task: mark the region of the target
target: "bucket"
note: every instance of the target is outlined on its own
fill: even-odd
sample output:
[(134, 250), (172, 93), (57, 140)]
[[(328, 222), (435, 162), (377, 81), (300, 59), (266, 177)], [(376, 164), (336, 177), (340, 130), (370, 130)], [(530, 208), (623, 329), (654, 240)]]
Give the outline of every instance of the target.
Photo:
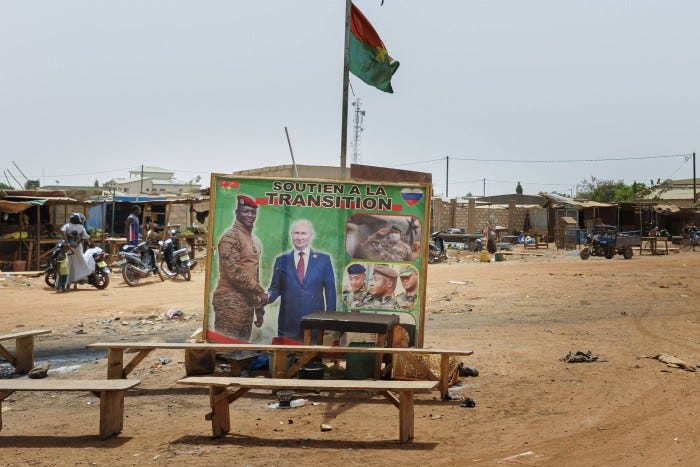
[(495, 260), (496, 262), (500, 262), (504, 260), (504, 256), (503, 253), (499, 252), (498, 252), (496, 253), (495, 254)]
[(24, 272), (26, 269), (26, 261), (22, 260), (16, 260), (12, 262), (12, 271), (15, 272)]
[(480, 254), (479, 258), (480, 262), (489, 262), (489, 255), (488, 251), (481, 251)]
[[(372, 378), (374, 376), (375, 358), (375, 354), (369, 353), (348, 353), (346, 356), (346, 379), (359, 380)], [(355, 342), (351, 342), (348, 347), (375, 347), (375, 343)]]

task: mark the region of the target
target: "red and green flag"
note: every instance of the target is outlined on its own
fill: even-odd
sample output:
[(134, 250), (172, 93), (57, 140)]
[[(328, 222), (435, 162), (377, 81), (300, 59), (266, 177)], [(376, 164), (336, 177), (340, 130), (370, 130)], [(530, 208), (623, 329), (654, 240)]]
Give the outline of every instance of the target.
[(391, 79), (399, 66), (399, 62), (393, 60), (374, 28), (354, 4), (351, 7), (350, 30), (350, 43), (349, 68), (352, 73), (366, 83), (375, 87), (385, 92), (392, 93)]

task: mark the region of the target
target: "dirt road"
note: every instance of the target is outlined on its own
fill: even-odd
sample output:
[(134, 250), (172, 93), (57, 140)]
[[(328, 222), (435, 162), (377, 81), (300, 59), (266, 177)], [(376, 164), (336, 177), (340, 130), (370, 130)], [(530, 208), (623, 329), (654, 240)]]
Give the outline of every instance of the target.
[[(207, 395), (201, 390), (177, 387), (175, 383), (184, 373), (181, 352), (153, 352), (130, 376), (143, 383), (125, 399), (126, 416), (123, 434), (104, 443), (97, 440), (98, 409), (93, 395), (16, 393), (3, 403), (0, 461), (12, 465), (314, 465), (489, 465), (498, 464), (550, 465), (695, 466), (700, 452), (700, 372), (684, 371), (641, 356), (671, 353), (694, 367), (700, 363), (700, 252), (644, 257), (580, 260), (574, 252), (547, 250), (542, 257), (514, 256), (497, 263), (479, 263), (467, 254), (429, 267), (425, 347), (473, 349), (474, 355), (463, 361), (480, 369), (478, 378), (463, 378), (455, 394), (476, 399), (476, 408), (461, 408), (458, 401), (438, 401), (435, 394), (417, 396), (415, 442), (406, 446), (398, 445), (397, 410), (378, 396), (368, 403), (365, 395), (308, 396), (309, 402), (301, 408), (283, 411), (266, 408), (273, 396), (262, 392), (232, 404), (232, 436), (218, 440), (210, 439)], [(0, 277), (0, 331), (48, 327), (53, 333), (38, 340), (41, 357), (59, 347), (80, 349), (86, 342), (187, 335), (201, 325), (204, 277), (199, 269), (190, 283), (152, 280), (131, 289), (117, 276), (105, 291), (86, 288), (66, 294), (53, 294), (39, 278)], [(53, 373), (48, 377), (103, 378), (107, 361), (94, 354), (74, 372)], [(560, 360), (570, 351), (590, 351), (599, 358), (593, 363), (566, 363)], [(183, 311), (183, 319), (168, 320), (162, 317), (169, 310)], [(320, 423), (331, 424), (332, 431), (320, 432)], [(165, 365), (159, 357), (173, 360)]]

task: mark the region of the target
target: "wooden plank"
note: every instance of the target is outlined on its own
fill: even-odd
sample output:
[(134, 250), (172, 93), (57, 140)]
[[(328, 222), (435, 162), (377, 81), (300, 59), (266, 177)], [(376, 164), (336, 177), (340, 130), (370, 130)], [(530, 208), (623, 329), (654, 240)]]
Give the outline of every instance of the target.
[(16, 373), (25, 374), (32, 370), (34, 366), (34, 342), (35, 338), (33, 334), (26, 336), (16, 338), (15, 355), (16, 362), (15, 367)]
[(181, 379), (176, 383), (200, 386), (213, 386), (224, 387), (232, 385), (254, 389), (278, 389), (331, 390), (386, 391), (427, 391), (437, 387), (438, 381), (414, 381), (380, 380), (315, 380), (272, 378), (219, 377), (213, 376), (194, 376)]
[(0, 346), (0, 356), (1, 356), (8, 362), (12, 365), (15, 366), (16, 364), (15, 356), (1, 345)]
[(115, 435), (121, 432), (123, 427), (124, 409), (124, 390), (106, 390), (100, 392), (100, 410), (99, 433), (99, 438), (103, 440)]
[(123, 361), (123, 356), (124, 350), (121, 348), (110, 348), (108, 351), (108, 358), (107, 379), (119, 379), (126, 378), (126, 375), (124, 374)]
[(0, 335), (0, 341), (5, 340), (21, 338), (29, 336), (33, 336), (45, 334), (48, 334), (52, 332), (51, 330), (39, 329), (41, 330), (32, 330), (16, 332), (4, 335)]
[(409, 391), (401, 391), (399, 394), (400, 407), (399, 408), (399, 439), (401, 443), (408, 443), (412, 441), (414, 437), (414, 402), (413, 393)]
[(19, 378), (15, 379), (0, 379), (0, 391), (95, 391), (99, 392), (103, 391), (124, 390), (131, 388), (139, 384), (139, 380), (108, 379), (94, 380), (62, 379), (38, 379)]
[(227, 397), (227, 391), (225, 387), (217, 386), (209, 386), (210, 404), (212, 410), (211, 417), (213, 437), (221, 437), (230, 432), (230, 422), (229, 403)]
[(474, 353), (470, 350), (419, 348), (363, 347), (322, 346), (318, 345), (283, 345), (261, 344), (230, 344), (208, 343), (165, 343), (143, 342), (98, 342), (86, 345), (90, 348), (113, 349), (169, 349), (173, 350), (184, 349), (191, 349), (212, 350), (225, 352), (238, 351), (247, 351), (274, 352), (278, 351), (301, 352), (342, 353), (380, 353), (384, 354), (391, 353), (401, 354), (405, 353), (424, 354), (436, 354), (447, 353), (457, 356), (468, 356)]
[(124, 367), (123, 372), (123, 376), (125, 379), (137, 365), (150, 353), (155, 349), (142, 349), (136, 354), (128, 364)]
[(440, 372), (439, 379), (440, 380), (439, 389), (441, 393), (441, 397), (443, 400), (447, 397), (449, 390), (449, 383), (450, 361), (450, 355), (445, 354), (441, 354), (440, 368)]

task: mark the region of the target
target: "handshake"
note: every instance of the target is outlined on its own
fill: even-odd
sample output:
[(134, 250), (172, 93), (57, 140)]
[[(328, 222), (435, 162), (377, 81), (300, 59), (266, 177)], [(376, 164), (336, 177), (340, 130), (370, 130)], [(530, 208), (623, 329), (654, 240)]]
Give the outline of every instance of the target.
[(256, 295), (255, 298), (256, 304), (260, 306), (255, 308), (255, 318), (254, 325), (259, 328), (261, 327), (264, 321), (263, 317), (265, 312), (264, 307), (267, 303), (268, 305), (269, 297), (268, 293), (264, 292)]

